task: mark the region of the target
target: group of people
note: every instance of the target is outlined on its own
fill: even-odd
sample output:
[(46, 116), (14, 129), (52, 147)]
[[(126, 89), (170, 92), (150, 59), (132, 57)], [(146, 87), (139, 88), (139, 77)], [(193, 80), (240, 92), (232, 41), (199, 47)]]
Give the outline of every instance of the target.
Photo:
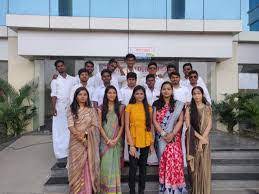
[(64, 61), (58, 60), (54, 63), (59, 75), (53, 77), (51, 84), (51, 90), (53, 121), (52, 131), (54, 152), (57, 159), (67, 158), (68, 173), (70, 193), (75, 194), (87, 194), (98, 193), (102, 194), (121, 193), (121, 167), (125, 161), (129, 161), (129, 186), (130, 194), (136, 194), (135, 187), (137, 168), (139, 168), (138, 193), (143, 194), (145, 189), (147, 163), (159, 165), (159, 194), (188, 193), (184, 175), (184, 167), (188, 168), (192, 194), (211, 194), (211, 168), (209, 135), (212, 125), (211, 100), (204, 81), (192, 67), (191, 63), (184, 64), (183, 69), (184, 76), (183, 80), (174, 65), (167, 65), (166, 77), (157, 76), (158, 67), (156, 62), (152, 61), (147, 66), (148, 75), (144, 77), (142, 73), (135, 69), (136, 57), (132, 54), (128, 54), (125, 58), (126, 68), (122, 68), (120, 64), (114, 58), (109, 61), (106, 68), (99, 73), (94, 74), (94, 65), (93, 61), (87, 61), (84, 68), (78, 70), (78, 76), (74, 77), (67, 74)]

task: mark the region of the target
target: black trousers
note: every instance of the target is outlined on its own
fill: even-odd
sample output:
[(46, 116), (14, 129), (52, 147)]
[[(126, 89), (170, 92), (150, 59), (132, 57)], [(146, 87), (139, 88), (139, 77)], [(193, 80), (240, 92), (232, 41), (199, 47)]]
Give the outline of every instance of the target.
[[(139, 174), (138, 189), (138, 193), (140, 194), (144, 194), (146, 178), (146, 168), (147, 160), (149, 153), (149, 145), (148, 147), (142, 148), (137, 148), (137, 151), (140, 151), (140, 154), (139, 159), (134, 157), (129, 154), (129, 182), (130, 194), (135, 194), (135, 185), (137, 168), (139, 165)], [(130, 148), (129, 149), (130, 151)]]

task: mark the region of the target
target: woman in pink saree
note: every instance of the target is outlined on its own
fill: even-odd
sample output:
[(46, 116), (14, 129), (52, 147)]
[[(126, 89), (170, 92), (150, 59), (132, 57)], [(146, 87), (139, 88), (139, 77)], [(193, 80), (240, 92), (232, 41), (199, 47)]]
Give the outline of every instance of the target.
[(99, 192), (100, 182), (100, 176), (99, 178), (100, 171), (99, 142), (99, 138), (98, 119), (97, 114), (94, 108), (92, 108), (90, 103), (89, 94), (86, 88), (80, 87), (75, 91), (73, 103), (72, 103), (68, 112), (68, 127), (70, 131), (70, 142), (69, 146), (68, 167), (68, 174), (70, 193), (73, 194), (90, 194)]

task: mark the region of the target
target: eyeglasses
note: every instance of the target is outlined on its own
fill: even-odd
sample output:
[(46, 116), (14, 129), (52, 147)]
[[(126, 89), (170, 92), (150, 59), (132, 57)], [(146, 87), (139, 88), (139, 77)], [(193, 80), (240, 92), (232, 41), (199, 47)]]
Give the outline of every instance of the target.
[(195, 76), (189, 76), (190, 79), (193, 79), (191, 78), (197, 79), (197, 78), (196, 74)]

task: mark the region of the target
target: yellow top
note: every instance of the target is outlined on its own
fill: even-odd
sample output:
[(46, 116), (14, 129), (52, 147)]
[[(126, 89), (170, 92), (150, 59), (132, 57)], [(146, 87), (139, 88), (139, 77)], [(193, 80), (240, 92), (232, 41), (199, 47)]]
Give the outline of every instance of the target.
[[(129, 114), (130, 132), (134, 145), (139, 148), (143, 148), (149, 146), (154, 142), (152, 133), (151, 131), (147, 131), (146, 126), (146, 119), (144, 107), (143, 103), (137, 103), (133, 104), (128, 104), (128, 105), (125, 110)], [(152, 112), (152, 108), (150, 106), (149, 109), (150, 113)]]

